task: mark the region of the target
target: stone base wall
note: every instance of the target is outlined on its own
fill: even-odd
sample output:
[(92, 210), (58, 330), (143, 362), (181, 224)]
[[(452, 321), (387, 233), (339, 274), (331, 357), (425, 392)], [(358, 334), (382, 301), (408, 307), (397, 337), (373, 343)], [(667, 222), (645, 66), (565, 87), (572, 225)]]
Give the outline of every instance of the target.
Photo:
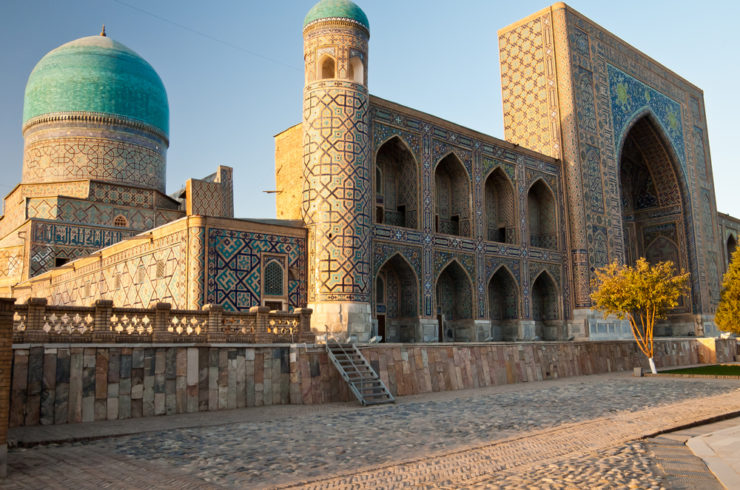
[[(277, 404), (314, 404), (352, 400), (350, 392), (329, 360), (323, 346), (276, 344), (269, 345), (97, 344), (16, 344), (13, 349), (13, 366), (10, 408), (10, 426), (58, 424), (120, 419), (201, 411), (211, 411)], [(458, 344), (381, 344), (362, 347), (362, 351), (394, 395), (400, 396), (428, 392), (464, 389), (573, 376), (630, 370), (636, 366), (649, 367), (633, 341), (541, 342)], [(655, 362), (658, 367), (733, 361), (737, 346), (735, 339), (700, 338), (657, 340)]]

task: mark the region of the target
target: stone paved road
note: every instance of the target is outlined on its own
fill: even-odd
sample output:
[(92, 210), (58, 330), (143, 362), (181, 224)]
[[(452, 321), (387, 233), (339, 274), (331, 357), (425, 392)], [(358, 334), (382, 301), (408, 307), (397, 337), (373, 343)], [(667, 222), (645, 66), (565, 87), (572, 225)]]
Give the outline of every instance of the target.
[[(240, 486), (261, 487), (304, 482), (314, 487), (379, 485), (521, 487), (539, 486), (561, 488), (589, 486), (650, 488), (662, 486), (662, 473), (656, 470), (643, 443), (633, 440), (654, 432), (716, 414), (740, 410), (740, 384), (733, 380), (708, 380), (665, 378), (634, 378), (623, 375), (607, 375), (403, 398), (397, 405), (311, 413), (286, 419), (163, 431), (89, 442), (10, 451), (9, 488), (36, 488), (46, 477), (62, 486), (84, 488), (74, 484), (75, 474), (86, 475), (84, 482), (95, 481), (93, 475), (116, 462), (120, 475), (132, 470), (134, 479), (118, 486), (135, 487), (143, 480), (159, 474), (173, 486)], [(674, 407), (655, 409), (671, 403)]]

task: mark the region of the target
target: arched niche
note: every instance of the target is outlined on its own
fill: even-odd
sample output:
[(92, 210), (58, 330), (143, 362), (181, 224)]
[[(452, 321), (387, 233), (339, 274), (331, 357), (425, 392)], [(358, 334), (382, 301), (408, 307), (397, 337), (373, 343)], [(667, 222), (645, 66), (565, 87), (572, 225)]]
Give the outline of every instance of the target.
[(516, 322), (519, 317), (519, 291), (516, 280), (509, 270), (502, 265), (492, 276), (488, 284), (488, 302), (489, 316), (493, 332), (501, 331), (501, 335), (504, 340), (515, 340), (517, 331)]
[(320, 60), (319, 67), (319, 79), (332, 79), (336, 77), (336, 65), (335, 61), (333, 57), (328, 55), (324, 55)]
[(435, 192), (435, 232), (467, 237), (471, 236), (471, 205), (470, 180), (463, 164), (453, 152), (441, 159), (435, 168), (434, 178)]
[(352, 56), (349, 61), (348, 66), (348, 78), (355, 83), (364, 84), (364, 64), (362, 59), (358, 56)]
[(445, 267), (439, 275), (436, 282), (436, 300), (439, 328), (440, 341), (465, 341), (474, 340), (474, 335), (472, 315), (473, 307), (472, 303), (473, 297), (471, 280), (465, 271), (457, 261), (453, 260)]
[(376, 154), (375, 217), (375, 222), (416, 229), (419, 225), (418, 208), (418, 192), (419, 184), (417, 164), (416, 160), (406, 144), (400, 137), (394, 136), (380, 146)]
[(376, 314), (378, 322), (378, 335), (383, 337), (382, 341), (401, 342), (412, 342), (422, 340), (416, 338), (417, 328), (419, 324), (418, 311), (418, 280), (411, 266), (400, 254), (396, 254), (385, 262), (379, 270), (376, 280), (376, 288), (384, 288), (383, 304), (376, 305)]
[(532, 318), (535, 322), (535, 331), (537, 336), (545, 340), (556, 340), (559, 338), (560, 316), (560, 303), (559, 299), (558, 288), (553, 278), (546, 271), (542, 271), (537, 277), (533, 283), (531, 289), (531, 304)]
[(484, 221), (484, 237), (490, 241), (506, 243), (516, 243), (516, 219), (514, 191), (513, 185), (502, 169), (498, 167), (490, 173), (485, 182), (484, 195), (485, 216)]
[(727, 240), (726, 245), (727, 260), (728, 264), (732, 261), (732, 257), (737, 247), (737, 240), (731, 233)]
[(542, 179), (539, 179), (531, 185), (527, 195), (527, 205), (530, 245), (536, 247), (553, 249), (557, 249), (557, 229), (556, 208), (555, 199), (553, 193), (547, 185)]

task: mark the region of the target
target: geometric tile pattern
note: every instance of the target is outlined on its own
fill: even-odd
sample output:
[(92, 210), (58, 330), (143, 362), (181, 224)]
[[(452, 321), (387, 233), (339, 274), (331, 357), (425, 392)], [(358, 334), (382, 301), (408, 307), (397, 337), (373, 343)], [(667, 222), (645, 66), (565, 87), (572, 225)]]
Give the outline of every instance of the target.
[(196, 215), (213, 216), (218, 217), (225, 216), (224, 211), (225, 207), (224, 194), (221, 183), (208, 182), (200, 180), (191, 179), (190, 184), (191, 195), (187, 199), (192, 201), (192, 208), (191, 213)]
[(306, 246), (305, 239), (288, 236), (210, 228), (208, 232), (208, 243), (206, 303), (220, 304), (228, 311), (244, 311), (253, 306), (261, 306), (262, 286), (262, 255), (267, 254), (287, 257), (288, 269), (294, 272), (288, 279), (288, 296), (290, 309), (306, 305), (305, 276), (305, 268)]
[(187, 253), (187, 230), (182, 230), (150, 242), (145, 242), (107, 258), (102, 267), (95, 264), (79, 270), (66, 273), (54, 280), (50, 290), (45, 293), (34, 289), (34, 295), (48, 296), (50, 304), (67, 305), (90, 305), (96, 299), (103, 298), (112, 300), (116, 306), (147, 308), (158, 302), (170, 302), (173, 308), (187, 308), (186, 295), (187, 273), (185, 268)]
[(543, 33), (543, 25), (545, 18), (537, 17), (515, 29), (502, 34), (499, 38), (499, 47), (505, 134), (507, 140), (542, 153), (558, 157), (559, 151), (553, 153), (553, 138), (551, 138), (551, 119), (548, 114), (548, 97), (553, 98), (554, 85), (548, 84), (548, 75), (542, 68), (545, 64), (545, 53), (547, 49)]
[(158, 150), (142, 145), (114, 139), (86, 137), (59, 137), (27, 142), (24, 149), (23, 183), (48, 182), (78, 179), (93, 179), (152, 188), (164, 191), (165, 168), (164, 153), (166, 146), (162, 144)]
[(304, 167), (305, 185), (303, 195), (303, 215), (313, 241), (309, 254), (309, 273), (313, 283), (310, 287), (309, 302), (334, 301), (370, 302), (370, 234), (371, 214), (370, 210), (371, 182), (369, 172), (368, 96), (365, 88), (349, 82), (332, 80), (324, 82), (316, 82), (306, 87), (304, 98)]

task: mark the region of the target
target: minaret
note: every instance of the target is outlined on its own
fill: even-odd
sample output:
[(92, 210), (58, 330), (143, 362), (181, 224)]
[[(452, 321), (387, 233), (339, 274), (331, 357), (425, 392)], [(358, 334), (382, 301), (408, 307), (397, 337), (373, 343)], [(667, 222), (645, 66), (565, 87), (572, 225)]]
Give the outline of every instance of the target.
[(303, 111), (304, 177), (302, 216), (309, 231), (308, 259), (308, 307), (313, 308), (312, 327), (319, 335), (326, 331), (340, 338), (352, 337), (361, 341), (369, 339), (371, 329), (370, 296), (371, 286), (370, 249), (371, 240), (369, 106), (367, 83), (369, 26), (366, 14), (350, 0), (322, 0), (311, 9), (305, 18), (303, 31), (304, 43), (305, 77)]

